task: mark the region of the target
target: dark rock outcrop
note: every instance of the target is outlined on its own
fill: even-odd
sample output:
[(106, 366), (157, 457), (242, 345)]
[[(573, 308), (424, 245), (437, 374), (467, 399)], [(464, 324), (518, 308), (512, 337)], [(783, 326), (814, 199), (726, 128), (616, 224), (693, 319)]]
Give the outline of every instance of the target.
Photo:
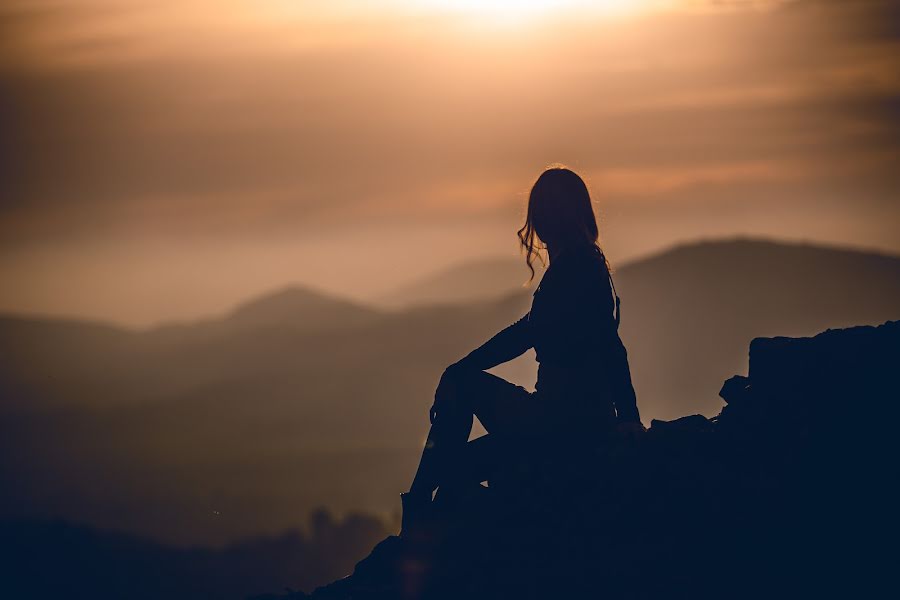
[(387, 538), (346, 578), (314, 591), (314, 599), (423, 598), (649, 598), (864, 597), (881, 588), (891, 571), (895, 540), (889, 526), (897, 505), (897, 442), (891, 430), (896, 420), (900, 358), (900, 321), (879, 326), (827, 331), (812, 338), (759, 338), (750, 345), (750, 375), (727, 380), (721, 393), (728, 405), (712, 420), (696, 415), (669, 422), (654, 421), (646, 437), (634, 443), (621, 440), (580, 440), (511, 452), (508, 470), (461, 499), (436, 498), (436, 522), (425, 535), (409, 539)]

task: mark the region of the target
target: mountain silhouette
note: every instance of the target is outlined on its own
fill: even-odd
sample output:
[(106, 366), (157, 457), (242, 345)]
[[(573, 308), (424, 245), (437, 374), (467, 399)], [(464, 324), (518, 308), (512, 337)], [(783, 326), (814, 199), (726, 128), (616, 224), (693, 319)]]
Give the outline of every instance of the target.
[[(825, 328), (845, 327), (863, 323), (873, 324), (900, 317), (900, 261), (897, 257), (829, 247), (742, 239), (685, 245), (618, 268), (612, 273), (622, 302), (621, 336), (627, 346), (633, 378), (642, 413), (657, 418), (674, 418), (689, 411), (712, 415), (718, 411), (717, 391), (721, 375), (747, 369), (746, 344), (755, 337), (771, 335), (810, 335)], [(533, 386), (537, 369), (529, 356), (497, 370), (506, 377)]]
[(900, 258), (835, 248), (745, 240), (687, 245), (623, 267), (614, 275), (623, 303), (622, 337), (627, 345), (639, 399), (653, 417), (674, 418), (689, 411), (712, 415), (719, 409), (716, 394), (721, 375), (747, 369), (746, 346), (752, 338), (777, 335), (808, 336), (827, 328), (879, 323), (900, 317)]
[(249, 327), (287, 327), (306, 330), (330, 330), (360, 327), (370, 323), (380, 316), (378, 311), (359, 304), (299, 286), (292, 286), (247, 302), (238, 306), (221, 320), (234, 326)]
[[(0, 518), (58, 517), (181, 544), (219, 544), (261, 533), (275, 533), (296, 525), (298, 517), (323, 504), (335, 511), (365, 510), (384, 516), (397, 509), (397, 495), (409, 481), (427, 425), (427, 408), (442, 369), (526, 310), (530, 292), (518, 290), (500, 299), (457, 305), (424, 305), (384, 312), (301, 289), (286, 289), (205, 321), (140, 331), (123, 330), (101, 324), (10, 316), (0, 318), (0, 457)], [(622, 336), (626, 344), (643, 416), (667, 420), (685, 414), (715, 415), (720, 407), (716, 394), (724, 376), (747, 369), (746, 345), (755, 337), (771, 335), (810, 335), (828, 327), (877, 323), (900, 317), (900, 258), (838, 249), (742, 240), (689, 245), (620, 268), (613, 274), (623, 300)], [(527, 384), (535, 366), (519, 360), (503, 371)]]
[(525, 288), (529, 273), (522, 260), (501, 257), (497, 258), (474, 260), (455, 265), (402, 286), (379, 299), (379, 304), (394, 308), (406, 308), (419, 305), (428, 305), (457, 304), (488, 301), (521, 292)]

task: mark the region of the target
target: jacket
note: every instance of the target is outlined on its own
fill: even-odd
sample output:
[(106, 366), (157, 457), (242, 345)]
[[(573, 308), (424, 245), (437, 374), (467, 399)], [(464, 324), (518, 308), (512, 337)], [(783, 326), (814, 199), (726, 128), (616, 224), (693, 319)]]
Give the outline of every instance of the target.
[(616, 305), (604, 254), (594, 245), (567, 249), (552, 261), (534, 293), (531, 308), (524, 316), (460, 360), (456, 365), (486, 370), (517, 357), (534, 347), (539, 365), (536, 393), (585, 408), (585, 402), (593, 412), (613, 411), (619, 422), (640, 421), (625, 348), (617, 332), (617, 319), (613, 316)]

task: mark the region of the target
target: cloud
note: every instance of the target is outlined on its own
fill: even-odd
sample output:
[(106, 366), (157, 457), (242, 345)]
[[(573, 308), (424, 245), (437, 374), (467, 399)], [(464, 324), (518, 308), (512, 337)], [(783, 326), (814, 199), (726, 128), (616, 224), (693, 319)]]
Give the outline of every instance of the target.
[(629, 19), (550, 19), (503, 31), (420, 14), (405, 19), (386, 12), (343, 13), (340, 6), (320, 15), (274, 10), (300, 3), (211, 1), (13, 0), (0, 4), (0, 281), (0, 308), (110, 318), (133, 325), (210, 314), (256, 293), (298, 280), (362, 299), (418, 275), (467, 258), (516, 252), (514, 235), (530, 183), (547, 163), (562, 161), (587, 177), (600, 210), (605, 248), (616, 263), (691, 238), (747, 234), (806, 239), (900, 251), (897, 160), (900, 123), (900, 44), (885, 16), (897, 11), (886, 2), (797, 2), (753, 8), (707, 4), (704, 10), (668, 10)]
[(721, 184), (803, 180), (811, 190), (827, 188), (834, 173), (851, 171), (870, 180), (892, 181), (883, 159), (897, 153), (898, 42), (874, 26), (889, 3), (784, 3), (780, 10), (734, 10), (693, 13), (668, 12), (631, 21), (549, 22), (543, 29), (489, 34), (365, 13), (352, 18), (341, 12), (279, 15), (238, 2), (211, 8), (209, 2), (161, 3), (29, 1), (6, 3), (0, 11), (0, 30), (12, 32), (5, 44), (15, 48), (0, 65), (2, 152), (0, 226), (6, 244), (119, 232), (223, 234), (294, 230), (357, 219), (413, 217), (426, 220), (510, 213), (520, 205), (523, 192), (543, 164), (563, 160), (610, 183), (611, 203), (645, 199), (671, 203), (670, 192), (715, 181)]

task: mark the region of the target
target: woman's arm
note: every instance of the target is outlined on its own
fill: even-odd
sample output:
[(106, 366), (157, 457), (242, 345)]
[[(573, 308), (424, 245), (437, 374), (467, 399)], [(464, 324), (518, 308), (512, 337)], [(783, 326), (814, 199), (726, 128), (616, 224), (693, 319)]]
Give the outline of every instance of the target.
[(615, 379), (614, 392), (614, 403), (619, 424), (638, 424), (642, 430), (641, 422), (634, 389), (632, 384), (626, 349), (617, 335), (617, 344), (611, 357), (615, 362), (613, 370)]
[(471, 370), (483, 371), (518, 357), (533, 346), (529, 314), (526, 314), (516, 322), (499, 332), (483, 344), (455, 363), (449, 366), (444, 372), (435, 394), (435, 401), (429, 412), (430, 420), (434, 424), (437, 414), (439, 405), (447, 398), (453, 398), (452, 390), (454, 377), (461, 372)]
[(533, 346), (529, 317), (528, 313), (514, 323), (501, 331), (453, 365), (449, 368), (461, 367), (478, 370), (486, 370), (498, 365), (509, 361), (521, 355)]

